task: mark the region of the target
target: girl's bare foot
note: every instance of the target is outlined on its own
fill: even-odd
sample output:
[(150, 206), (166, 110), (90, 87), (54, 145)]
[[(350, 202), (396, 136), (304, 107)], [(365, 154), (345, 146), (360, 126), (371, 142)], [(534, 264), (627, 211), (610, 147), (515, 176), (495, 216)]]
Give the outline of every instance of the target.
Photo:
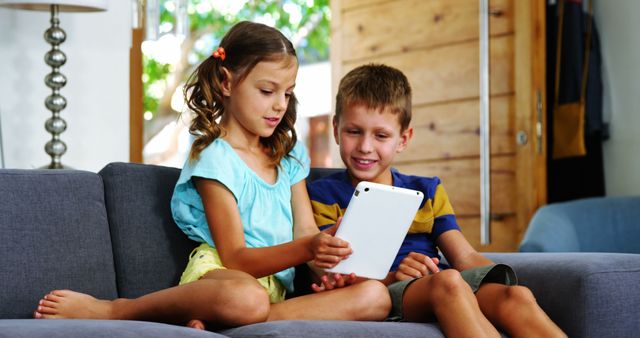
[(99, 300), (89, 295), (68, 290), (55, 290), (44, 296), (39, 302), (39, 304), (34, 314), (34, 318), (39, 319), (113, 319), (113, 302), (104, 300)]
[(186, 326), (192, 328), (200, 330), (205, 330), (205, 325), (203, 321), (197, 319), (193, 319), (189, 321)]

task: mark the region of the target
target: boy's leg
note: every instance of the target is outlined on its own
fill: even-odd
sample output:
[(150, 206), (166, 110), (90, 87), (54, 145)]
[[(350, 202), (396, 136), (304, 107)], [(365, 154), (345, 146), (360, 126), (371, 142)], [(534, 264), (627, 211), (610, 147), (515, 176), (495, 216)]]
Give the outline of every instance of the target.
[(491, 283), (487, 283), (481, 285), (476, 295), (480, 308), (487, 318), (498, 327), (507, 332), (509, 336), (516, 338), (521, 337), (567, 337), (562, 331), (546, 314), (539, 306), (530, 290), (522, 286), (509, 286), (501, 284)]
[(134, 299), (99, 300), (88, 295), (67, 290), (56, 290), (45, 296), (34, 314), (36, 318), (121, 319), (144, 320), (180, 324), (184, 324), (193, 319), (197, 319), (223, 326), (237, 326), (266, 320), (269, 310), (269, 298), (265, 290), (251, 275), (236, 270), (215, 270), (208, 273), (202, 278), (196, 281), (151, 293)]
[(417, 279), (406, 288), (403, 297), (403, 316), (405, 321), (420, 322), (429, 322), (435, 317), (447, 337), (500, 337), (499, 333), (481, 312), (476, 299), (469, 285), (463, 280), (458, 271), (451, 269)]
[(385, 319), (389, 312), (391, 304), (386, 287), (380, 281), (369, 280), (341, 288), (292, 298), (272, 305), (268, 320), (366, 320), (373, 321)]

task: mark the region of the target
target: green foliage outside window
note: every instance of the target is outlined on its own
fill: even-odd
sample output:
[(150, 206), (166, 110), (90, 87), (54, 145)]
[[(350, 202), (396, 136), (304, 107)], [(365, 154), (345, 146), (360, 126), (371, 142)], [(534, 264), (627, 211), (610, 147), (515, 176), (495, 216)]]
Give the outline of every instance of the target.
[[(186, 78), (201, 61), (210, 55), (228, 29), (236, 23), (244, 20), (260, 22), (279, 28), (294, 44), (301, 65), (328, 60), (329, 56), (330, 18), (329, 0), (251, 0), (247, 1), (233, 0), (229, 1), (213, 0), (191, 0), (188, 5), (188, 12), (190, 27), (189, 36), (181, 43), (179, 60), (174, 63), (167, 63), (149, 54), (143, 54), (143, 71), (145, 126), (145, 142), (155, 135), (166, 124), (176, 119), (176, 112), (171, 109), (171, 98), (177, 88), (181, 88)], [(161, 0), (160, 25), (160, 34), (171, 33), (175, 25), (174, 4), (172, 0)], [(220, 9), (220, 3), (227, 3), (227, 8)], [(228, 9), (235, 5), (236, 9)]]

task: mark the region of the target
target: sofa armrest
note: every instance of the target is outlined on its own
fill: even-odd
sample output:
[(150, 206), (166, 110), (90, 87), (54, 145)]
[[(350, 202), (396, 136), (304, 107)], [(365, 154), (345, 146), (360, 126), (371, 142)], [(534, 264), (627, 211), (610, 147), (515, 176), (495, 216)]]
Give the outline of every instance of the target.
[(541, 208), (535, 213), (519, 246), (519, 251), (524, 252), (580, 252), (580, 245), (574, 222), (561, 205), (549, 205)]
[(640, 332), (640, 321), (636, 312), (640, 305), (640, 294), (637, 290), (638, 281), (640, 281), (640, 254), (596, 253), (485, 253), (484, 255), (496, 262), (505, 263), (512, 266), (516, 271), (520, 284), (530, 288), (540, 305), (553, 321), (557, 324), (571, 337), (630, 337)]

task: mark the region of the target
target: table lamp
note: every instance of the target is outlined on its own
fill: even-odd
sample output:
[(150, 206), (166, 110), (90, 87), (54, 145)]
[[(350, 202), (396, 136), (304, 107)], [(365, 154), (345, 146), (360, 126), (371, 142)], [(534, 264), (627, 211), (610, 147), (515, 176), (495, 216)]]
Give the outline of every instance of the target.
[(29, 10), (50, 11), (51, 15), (51, 26), (44, 32), (44, 39), (53, 47), (45, 55), (45, 63), (52, 67), (52, 72), (45, 76), (45, 83), (53, 92), (45, 100), (45, 107), (53, 114), (45, 123), (45, 129), (53, 136), (45, 145), (45, 151), (51, 158), (51, 163), (44, 168), (55, 169), (60, 169), (64, 167), (61, 162), (61, 156), (67, 151), (67, 146), (60, 138), (60, 134), (66, 130), (67, 125), (65, 120), (60, 117), (60, 112), (66, 107), (67, 101), (60, 93), (60, 89), (66, 85), (67, 79), (58, 69), (66, 63), (66, 56), (58, 47), (66, 40), (66, 33), (60, 26), (60, 21), (58, 17), (58, 12), (86, 12), (103, 11), (107, 9), (107, 0), (0, 0), (0, 7)]

